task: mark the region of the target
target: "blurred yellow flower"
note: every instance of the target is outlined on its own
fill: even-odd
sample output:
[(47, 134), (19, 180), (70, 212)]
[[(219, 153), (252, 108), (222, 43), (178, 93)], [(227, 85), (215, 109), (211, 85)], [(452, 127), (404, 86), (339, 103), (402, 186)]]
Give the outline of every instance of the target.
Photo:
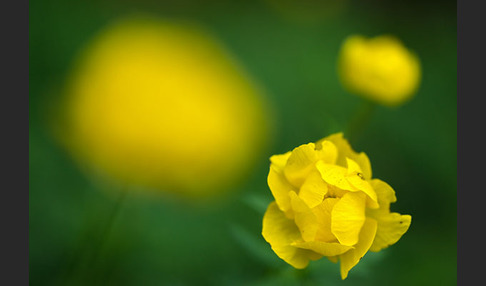
[(124, 184), (135, 185), (192, 196), (205, 196), (225, 189), (241, 178), (260, 154), (267, 139), (269, 110), (262, 91), (248, 76), (217, 40), (202, 28), (194, 24), (182, 22), (172, 22), (139, 17), (135, 17), (116, 22), (96, 37), (84, 51), (68, 84), (65, 109), (67, 116), (64, 138), (69, 149), (78, 160), (101, 173)]
[(396, 106), (401, 104), (410, 99), (415, 93), (418, 87), (421, 76), (420, 62), (417, 56), (406, 48), (402, 44), (399, 40), (392, 36), (383, 35), (368, 39), (359, 35), (354, 35), (347, 38), (342, 45), (338, 62), (338, 71), (341, 82), (349, 91), (381, 104), (389, 106)]
[(279, 257), (292, 266), (299, 269), (306, 268), (310, 260), (317, 260), (324, 256), (335, 262), (340, 261), (341, 276), (344, 280), (350, 271), (369, 250), (376, 252), (397, 242), (410, 226), (411, 216), (390, 212), (390, 203), (396, 202), (395, 191), (386, 183), (378, 179), (372, 179), (370, 161), (365, 153), (356, 153), (340, 132), (322, 139), (316, 143), (304, 144), (285, 154), (272, 156), (268, 180), (269, 187), (275, 199), (268, 207), (263, 219), (262, 235)]

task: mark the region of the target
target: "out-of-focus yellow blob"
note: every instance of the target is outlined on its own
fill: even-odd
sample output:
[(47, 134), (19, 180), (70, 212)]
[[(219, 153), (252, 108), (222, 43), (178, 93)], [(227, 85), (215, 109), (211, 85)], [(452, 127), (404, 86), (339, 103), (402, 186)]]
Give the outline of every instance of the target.
[(420, 62), (416, 55), (403, 46), (399, 40), (392, 36), (383, 35), (368, 39), (359, 35), (354, 35), (347, 38), (344, 42), (341, 49), (338, 65), (339, 75), (342, 83), (349, 91), (381, 104), (389, 106), (396, 106), (401, 104), (410, 99), (415, 93), (418, 87), (421, 76)]
[(262, 92), (218, 42), (204, 30), (194, 24), (164, 21), (144, 18), (131, 18), (114, 23), (93, 40), (80, 58), (68, 86), (66, 111), (67, 117), (66, 142), (75, 157), (93, 169), (125, 184), (141, 186), (195, 197), (213, 194), (229, 187), (246, 173), (264, 146), (268, 125), (266, 114), (267, 108)]

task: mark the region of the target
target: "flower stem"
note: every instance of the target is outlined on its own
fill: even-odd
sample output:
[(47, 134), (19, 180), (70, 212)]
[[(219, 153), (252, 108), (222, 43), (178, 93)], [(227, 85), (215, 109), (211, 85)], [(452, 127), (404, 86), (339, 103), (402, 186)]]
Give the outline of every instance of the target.
[(127, 189), (121, 189), (118, 197), (106, 221), (101, 228), (97, 222), (90, 220), (92, 223), (86, 226), (86, 230), (78, 246), (71, 255), (70, 259), (68, 261), (64, 272), (61, 276), (59, 280), (61, 284), (68, 284), (70, 285), (87, 282), (95, 282), (98, 278), (99, 274), (97, 268), (100, 262), (100, 256), (107, 241), (126, 198), (127, 194)]
[(360, 137), (367, 124), (369, 123), (376, 108), (376, 104), (368, 100), (363, 99), (360, 105), (352, 118), (351, 118), (345, 131), (345, 135), (350, 142), (356, 142)]
[(105, 227), (103, 228), (102, 233), (99, 238), (98, 242), (95, 246), (94, 250), (94, 254), (91, 261), (96, 262), (99, 256), (103, 249), (103, 247), (108, 239), (112, 229), (115, 221), (119, 214), (124, 202), (127, 195), (127, 189), (122, 189), (114, 206), (111, 212)]
[(307, 266), (307, 268), (301, 269), (295, 269), (295, 273), (296, 277), (298, 280), (300, 285), (306, 286), (315, 285), (313, 280), (311, 276), (310, 270)]

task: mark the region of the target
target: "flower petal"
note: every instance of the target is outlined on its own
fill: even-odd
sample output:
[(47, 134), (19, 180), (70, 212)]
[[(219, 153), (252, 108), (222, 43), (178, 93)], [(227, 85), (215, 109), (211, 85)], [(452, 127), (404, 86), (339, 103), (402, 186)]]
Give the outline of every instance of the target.
[(343, 167), (335, 165), (327, 164), (322, 161), (318, 161), (316, 164), (316, 167), (321, 175), (322, 179), (327, 183), (333, 186), (335, 186), (343, 190), (354, 191), (358, 190), (352, 186), (347, 180), (347, 169)]
[(280, 171), (271, 164), (267, 180), (268, 185), (274, 197), (277, 204), (282, 211), (286, 212), (291, 209), (290, 203), (290, 199), (288, 195), (290, 191), (294, 190), (294, 188), (286, 179), (282, 172), (278, 172)]
[(347, 175), (355, 175), (359, 173), (361, 174), (362, 172), (361, 167), (353, 160), (347, 157), (346, 157)]
[(329, 256), (327, 257), (331, 262), (336, 263), (337, 263), (339, 259), (339, 256)]
[(398, 213), (390, 213), (390, 204), (396, 201), (395, 190), (385, 182), (378, 179), (372, 179), (371, 184), (376, 191), (378, 197), (379, 209), (369, 209), (366, 211), (366, 215), (375, 219), (378, 223), (378, 228), (376, 237), (370, 249), (370, 251), (376, 252), (397, 242), (409, 228), (411, 223), (411, 215), (402, 215)]
[(353, 248), (352, 246), (348, 246), (337, 243), (330, 243), (319, 241), (308, 241), (304, 242), (295, 242), (291, 245), (298, 247), (299, 248), (308, 249), (320, 254), (324, 256), (333, 256), (340, 255)]
[(381, 180), (377, 179), (374, 179), (369, 182), (375, 191), (377, 195), (377, 199), (380, 206), (380, 209), (384, 209), (389, 210), (390, 204), (394, 202), (396, 202), (397, 198), (396, 197), (395, 192), (392, 187), (385, 182)]
[(378, 224), (378, 228), (376, 236), (370, 249), (370, 251), (377, 252), (397, 242), (409, 228), (411, 223), (411, 215), (402, 215), (398, 213), (390, 213), (374, 216), (373, 218), (377, 220)]
[(348, 245), (355, 245), (358, 241), (360, 231), (365, 221), (365, 205), (366, 195), (361, 192), (348, 192), (337, 202), (332, 210), (331, 217), (331, 230), (341, 244)]
[(358, 153), (354, 151), (347, 140), (343, 137), (343, 133), (339, 133), (333, 134), (320, 140), (317, 144), (322, 141), (326, 140), (330, 141), (337, 147), (338, 151), (338, 157), (336, 163), (337, 164), (344, 167), (346, 166), (346, 157), (350, 158), (359, 164), (362, 170), (363, 175), (367, 179), (371, 179), (372, 175), (371, 166), (368, 156), (364, 152)]
[(294, 214), (295, 222), (300, 231), (302, 235), (303, 240), (306, 241), (314, 240), (315, 238), (318, 226), (316, 217), (312, 211), (307, 205), (295, 192), (291, 191), (289, 195), (291, 202), (291, 206)]
[(335, 236), (331, 230), (331, 213), (334, 206), (339, 200), (338, 198), (326, 198), (323, 202), (312, 209), (317, 219), (318, 229), (316, 235), (315, 240), (319, 241), (328, 242), (332, 242), (337, 241)]
[(326, 140), (322, 140), (317, 143), (316, 144), (316, 148), (318, 155), (318, 159), (328, 164), (335, 164), (338, 156), (338, 152), (337, 147), (330, 141)]
[(319, 204), (323, 201), (324, 197), (328, 190), (327, 184), (323, 180), (319, 172), (315, 171), (316, 172), (311, 172), (304, 182), (300, 189), (299, 193), (299, 197), (311, 208), (312, 208)]
[(377, 222), (373, 219), (367, 217), (359, 234), (359, 240), (354, 249), (352, 249), (341, 255), (340, 256), (340, 262), (341, 276), (343, 280), (347, 277), (348, 273), (361, 259), (366, 253), (369, 249), (372, 243), (376, 233), (377, 229)]
[(275, 167), (278, 171), (282, 171), (285, 166), (287, 163), (289, 156), (290, 158), (291, 152), (292, 151), (289, 151), (284, 154), (274, 155), (270, 157), (271, 165)]
[(339, 189), (341, 188), (336, 187), (332, 185), (328, 185), (328, 191), (326, 195), (326, 197), (331, 198), (340, 198), (350, 191)]
[(272, 202), (268, 207), (263, 219), (262, 234), (264, 238), (271, 246), (273, 251), (282, 259), (289, 264), (296, 268), (301, 269), (306, 267), (310, 260), (315, 260), (321, 257), (323, 257), (310, 250), (295, 247), (291, 245), (294, 241), (300, 241), (302, 238), (299, 230), (293, 221), (287, 218), (284, 213), (280, 210), (275, 202)]
[(311, 171), (314, 166), (314, 164), (317, 160), (317, 155), (314, 143), (307, 143), (309, 144), (304, 144), (294, 149), (291, 154), (284, 169), (284, 173), (289, 182), (296, 187), (300, 187), (303, 183), (308, 175)]
[(359, 191), (363, 191), (366, 195), (367, 194), (369, 199), (367, 199), (367, 206), (371, 208), (378, 208), (379, 206), (377, 200), (377, 195), (376, 193), (368, 181), (364, 177), (361, 170), (360, 166), (356, 162), (349, 158), (346, 158), (348, 168), (347, 171), (347, 179), (350, 184)]

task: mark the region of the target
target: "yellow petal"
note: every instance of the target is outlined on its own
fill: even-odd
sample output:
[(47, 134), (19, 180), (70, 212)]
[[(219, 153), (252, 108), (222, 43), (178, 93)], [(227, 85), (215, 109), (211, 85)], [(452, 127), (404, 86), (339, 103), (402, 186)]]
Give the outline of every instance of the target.
[(310, 260), (314, 260), (313, 261), (321, 259), (323, 256), (320, 254), (313, 251), (309, 250), (306, 254)]
[(300, 189), (299, 193), (299, 197), (311, 208), (312, 208), (319, 204), (323, 201), (325, 195), (328, 189), (327, 184), (323, 180), (319, 172), (315, 171), (311, 172), (304, 182)]
[(303, 200), (299, 198), (295, 192), (291, 191), (289, 195), (291, 202), (291, 206), (294, 213), (295, 223), (299, 229), (302, 235), (303, 241), (310, 241), (315, 239), (316, 234), (318, 226), (316, 217), (310, 208), (306, 204)]
[(271, 165), (275, 167), (278, 171), (282, 171), (285, 166), (287, 163), (289, 156), (290, 158), (291, 152), (290, 150), (289, 152), (288, 152), (284, 154), (274, 155), (270, 157)]
[(346, 157), (347, 175), (351, 175), (361, 174), (362, 172), (361, 167), (353, 160), (347, 157)]
[(354, 187), (355, 187), (357, 191), (361, 191), (367, 195), (366, 201), (366, 205), (367, 207), (375, 209), (379, 207), (379, 205), (377, 199), (377, 195), (373, 188), (371, 186), (369, 182), (364, 180), (357, 176), (351, 176), (347, 178), (348, 182)]
[(352, 148), (347, 140), (343, 137), (343, 133), (339, 133), (333, 134), (318, 141), (318, 143), (325, 140), (331, 141), (335, 145), (338, 150), (338, 156), (336, 162), (339, 165), (344, 167), (348, 165), (346, 165), (346, 157), (350, 158), (356, 162), (361, 168), (363, 175), (366, 179), (371, 179), (372, 175), (371, 166), (368, 156), (363, 152), (359, 153), (355, 152)]
[(341, 188), (336, 187), (332, 185), (328, 185), (328, 191), (326, 195), (326, 197), (333, 198), (340, 198), (346, 193), (350, 191), (339, 189)]
[(327, 184), (335, 186), (343, 190), (356, 191), (357, 189), (352, 186), (347, 180), (347, 169), (343, 167), (335, 165), (327, 164), (322, 161), (318, 161), (316, 164), (316, 167), (321, 175), (322, 178)]
[(326, 140), (322, 140), (317, 143), (316, 142), (316, 147), (318, 159), (328, 164), (335, 164), (337, 159), (338, 153), (337, 147), (330, 141)]
[(411, 223), (411, 215), (402, 215), (398, 213), (389, 213), (374, 217), (378, 223), (378, 228), (375, 239), (369, 251), (377, 252), (397, 242), (408, 229)]
[(376, 233), (377, 229), (377, 222), (373, 219), (367, 217), (359, 235), (359, 240), (354, 249), (352, 249), (341, 255), (340, 256), (340, 260), (341, 276), (343, 280), (347, 277), (348, 273), (361, 259), (366, 253), (369, 249), (372, 243)]
[(314, 260), (323, 257), (310, 250), (295, 247), (291, 245), (294, 241), (300, 241), (302, 238), (299, 230), (293, 221), (287, 218), (284, 213), (280, 210), (275, 202), (272, 202), (268, 207), (263, 219), (263, 223), (262, 234), (264, 238), (271, 246), (273, 251), (283, 260), (294, 267), (300, 269), (305, 268), (308, 264), (310, 259)]
[(300, 187), (313, 168), (314, 164), (317, 160), (317, 155), (314, 143), (308, 143), (300, 146), (294, 149), (291, 154), (284, 169), (284, 173), (289, 182), (296, 187)]
[(334, 206), (339, 200), (338, 198), (326, 198), (323, 202), (312, 209), (317, 219), (318, 229), (316, 235), (315, 240), (319, 241), (330, 242), (337, 241), (335, 236), (331, 230), (331, 213)]
[(396, 202), (397, 198), (396, 197), (395, 192), (392, 187), (385, 182), (381, 180), (377, 179), (374, 179), (369, 182), (375, 191), (377, 195), (377, 199), (380, 206), (380, 209), (384, 209), (389, 210), (390, 204), (394, 202)]
[(358, 241), (360, 231), (365, 221), (365, 203), (366, 197), (364, 193), (360, 192), (348, 192), (337, 202), (332, 210), (331, 217), (331, 230), (341, 244), (348, 245), (355, 245)]
[(371, 165), (370, 161), (366, 153), (362, 152), (356, 155), (356, 157), (352, 158), (355, 161), (361, 166), (363, 175), (365, 178), (366, 179), (370, 180), (372, 178), (372, 174)]
[(276, 202), (281, 210), (285, 212), (290, 210), (290, 199), (288, 193), (294, 189), (294, 188), (286, 179), (284, 175), (280, 172), (271, 164), (267, 180), (268, 185), (274, 197)]
[(396, 201), (395, 190), (385, 182), (378, 179), (372, 179), (371, 184), (376, 191), (378, 197), (379, 209), (374, 210), (369, 208), (366, 212), (366, 216), (376, 219), (378, 223), (378, 228), (375, 240), (369, 250), (376, 252), (397, 242), (408, 229), (411, 223), (411, 215), (402, 215), (398, 213), (390, 213), (390, 204)]
[(377, 208), (379, 207), (377, 199), (377, 195), (376, 193), (368, 181), (364, 177), (361, 172), (362, 172), (360, 166), (356, 162), (349, 158), (346, 158), (348, 168), (347, 171), (347, 177), (346, 177), (348, 181), (352, 186), (358, 190), (363, 192), (368, 195), (367, 201), (367, 206), (371, 208)]
[(327, 257), (331, 262), (336, 263), (337, 263), (339, 259), (339, 256), (329, 256)]
[(352, 246), (340, 245), (342, 244), (336, 243), (330, 243), (319, 241), (308, 241), (306, 242), (295, 242), (291, 245), (298, 247), (299, 248), (308, 249), (320, 254), (324, 256), (333, 256), (340, 255), (353, 248)]

